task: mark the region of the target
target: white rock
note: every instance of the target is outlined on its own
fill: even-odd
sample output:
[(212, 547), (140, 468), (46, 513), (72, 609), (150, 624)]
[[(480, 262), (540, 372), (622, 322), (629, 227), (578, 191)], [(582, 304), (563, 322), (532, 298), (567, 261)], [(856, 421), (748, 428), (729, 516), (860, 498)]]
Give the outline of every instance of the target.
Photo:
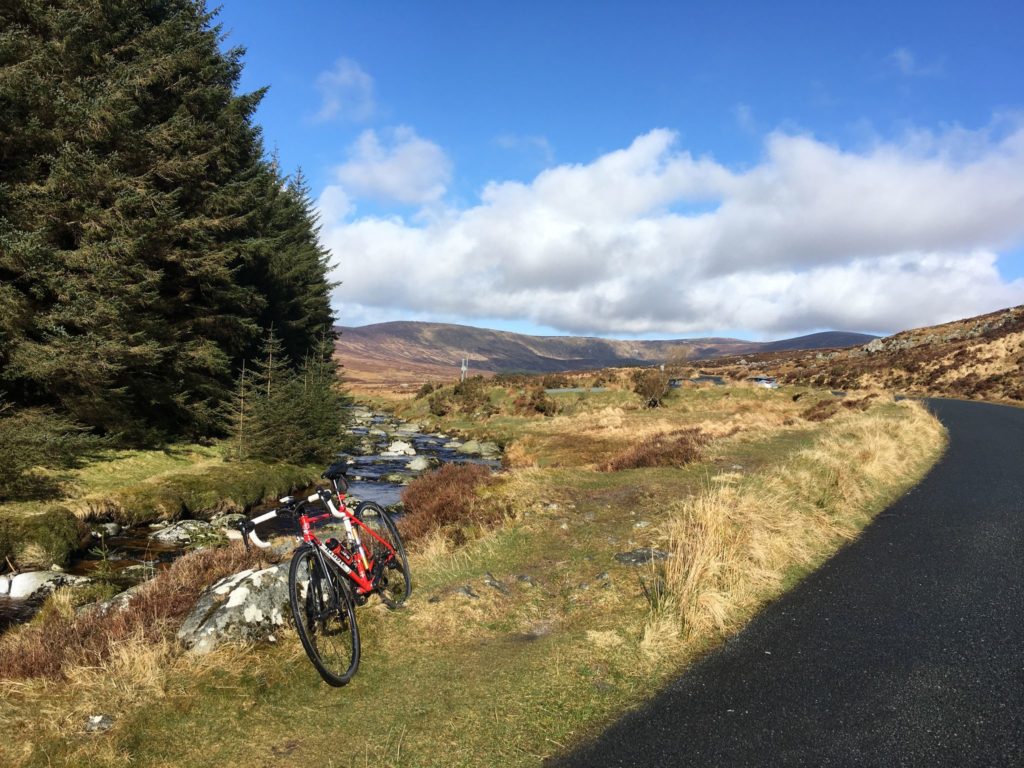
[(289, 562), (258, 571), (247, 570), (224, 578), (207, 589), (181, 627), (177, 637), (195, 653), (207, 653), (226, 641), (272, 641), (281, 627), (291, 621), (287, 584)]
[(13, 599), (26, 599), (50, 592), (62, 586), (70, 586), (88, 583), (92, 581), (86, 577), (74, 576), (59, 572), (49, 571), (33, 571), (0, 577), (0, 594)]
[(408, 442), (400, 440), (394, 440), (385, 451), (380, 454), (383, 456), (398, 456), (407, 455), (412, 456), (416, 455), (415, 448)]

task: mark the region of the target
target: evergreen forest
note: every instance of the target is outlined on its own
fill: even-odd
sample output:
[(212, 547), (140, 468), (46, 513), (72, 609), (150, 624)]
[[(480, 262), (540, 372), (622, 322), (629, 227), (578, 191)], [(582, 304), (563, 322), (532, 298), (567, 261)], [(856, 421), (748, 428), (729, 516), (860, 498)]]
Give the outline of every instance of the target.
[[(130, 447), (223, 436), (237, 427), (238, 396), (253, 385), (240, 372), (274, 368), (280, 380), (316, 381), (336, 395), (327, 251), (321, 246), (309, 190), (300, 173), (285, 176), (267, 153), (254, 114), (264, 92), (240, 93), (243, 49), (223, 47), (225, 35), (202, 0), (6, 0), (0, 7), (0, 437), (20, 434), (53, 462), (90, 438)], [(279, 354), (275, 363), (264, 360), (270, 347)]]

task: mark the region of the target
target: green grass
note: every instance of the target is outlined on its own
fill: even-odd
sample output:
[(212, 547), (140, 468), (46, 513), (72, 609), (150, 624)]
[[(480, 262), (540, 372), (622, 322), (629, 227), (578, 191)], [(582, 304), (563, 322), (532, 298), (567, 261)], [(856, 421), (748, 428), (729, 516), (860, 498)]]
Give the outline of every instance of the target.
[(105, 518), (129, 525), (182, 517), (208, 517), (217, 513), (242, 510), (267, 498), (273, 498), (314, 481), (321, 468), (257, 462), (224, 462), (222, 447), (179, 444), (156, 450), (111, 450), (100, 452), (81, 467), (53, 477), (53, 493), (50, 499), (0, 504), (0, 563), (7, 557), (20, 567), (48, 567), (52, 562), (63, 566), (89, 533), (76, 519)]

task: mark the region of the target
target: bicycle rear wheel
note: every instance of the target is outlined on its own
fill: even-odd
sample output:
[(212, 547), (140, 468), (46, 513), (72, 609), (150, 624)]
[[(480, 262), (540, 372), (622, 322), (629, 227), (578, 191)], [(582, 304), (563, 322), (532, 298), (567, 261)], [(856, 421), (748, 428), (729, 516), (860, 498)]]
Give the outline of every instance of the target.
[(333, 686), (342, 686), (349, 682), (358, 668), (360, 653), (360, 640), (352, 601), (345, 575), (329, 563), (324, 563), (312, 545), (305, 544), (294, 553), (289, 570), (289, 596), (293, 617), (300, 640), (310, 660), (325, 682)]
[(394, 522), (388, 513), (377, 503), (368, 501), (360, 504), (355, 511), (356, 516), (362, 520), (365, 525), (389, 544), (394, 552), (393, 558), (390, 550), (380, 542), (368, 535), (360, 536), (361, 540), (376, 561), (381, 558), (388, 559), (387, 566), (381, 576), (377, 591), (386, 606), (393, 609), (401, 605), (409, 596), (412, 590), (410, 571), (404, 545)]

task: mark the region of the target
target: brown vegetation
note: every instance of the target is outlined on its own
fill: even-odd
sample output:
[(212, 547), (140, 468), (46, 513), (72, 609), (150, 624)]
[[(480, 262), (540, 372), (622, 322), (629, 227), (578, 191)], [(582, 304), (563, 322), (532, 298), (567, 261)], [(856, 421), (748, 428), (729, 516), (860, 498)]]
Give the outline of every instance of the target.
[(919, 395), (931, 395), (999, 401), (1024, 402), (1024, 305), (997, 312), (941, 325), (905, 331), (852, 349), (776, 353), (721, 360), (713, 372), (738, 378), (747, 376), (753, 371), (779, 376), (780, 382), (846, 390), (861, 389), (881, 389)]
[(645, 438), (625, 451), (599, 466), (600, 471), (612, 471), (648, 467), (681, 467), (700, 459), (702, 447), (709, 442), (709, 438), (698, 428), (687, 428), (654, 435)]
[(90, 606), (77, 613), (67, 596), (52, 598), (32, 623), (0, 637), (0, 679), (19, 679), (35, 677), (60, 678), (69, 667), (90, 667), (99, 665), (110, 656), (117, 645), (130, 639), (140, 639), (153, 643), (172, 638), (185, 615), (192, 609), (204, 589), (218, 580), (248, 567), (261, 567), (268, 564), (261, 553), (249, 553), (239, 543), (228, 547), (198, 551), (180, 558), (171, 567), (140, 587), (123, 606), (108, 607)]
[(435, 531), (444, 529), (450, 537), (459, 540), (463, 538), (461, 526), (467, 524), (488, 524), (500, 519), (501, 514), (492, 507), (480, 503), (478, 490), (495, 480), (487, 467), (475, 464), (447, 464), (439, 469), (416, 479), (403, 491), (402, 499), (406, 512), (399, 522), (400, 531), (404, 539), (415, 540)]
[(800, 414), (803, 419), (814, 422), (821, 422), (830, 418), (839, 412), (840, 406), (839, 402), (835, 400), (821, 400), (811, 405)]

